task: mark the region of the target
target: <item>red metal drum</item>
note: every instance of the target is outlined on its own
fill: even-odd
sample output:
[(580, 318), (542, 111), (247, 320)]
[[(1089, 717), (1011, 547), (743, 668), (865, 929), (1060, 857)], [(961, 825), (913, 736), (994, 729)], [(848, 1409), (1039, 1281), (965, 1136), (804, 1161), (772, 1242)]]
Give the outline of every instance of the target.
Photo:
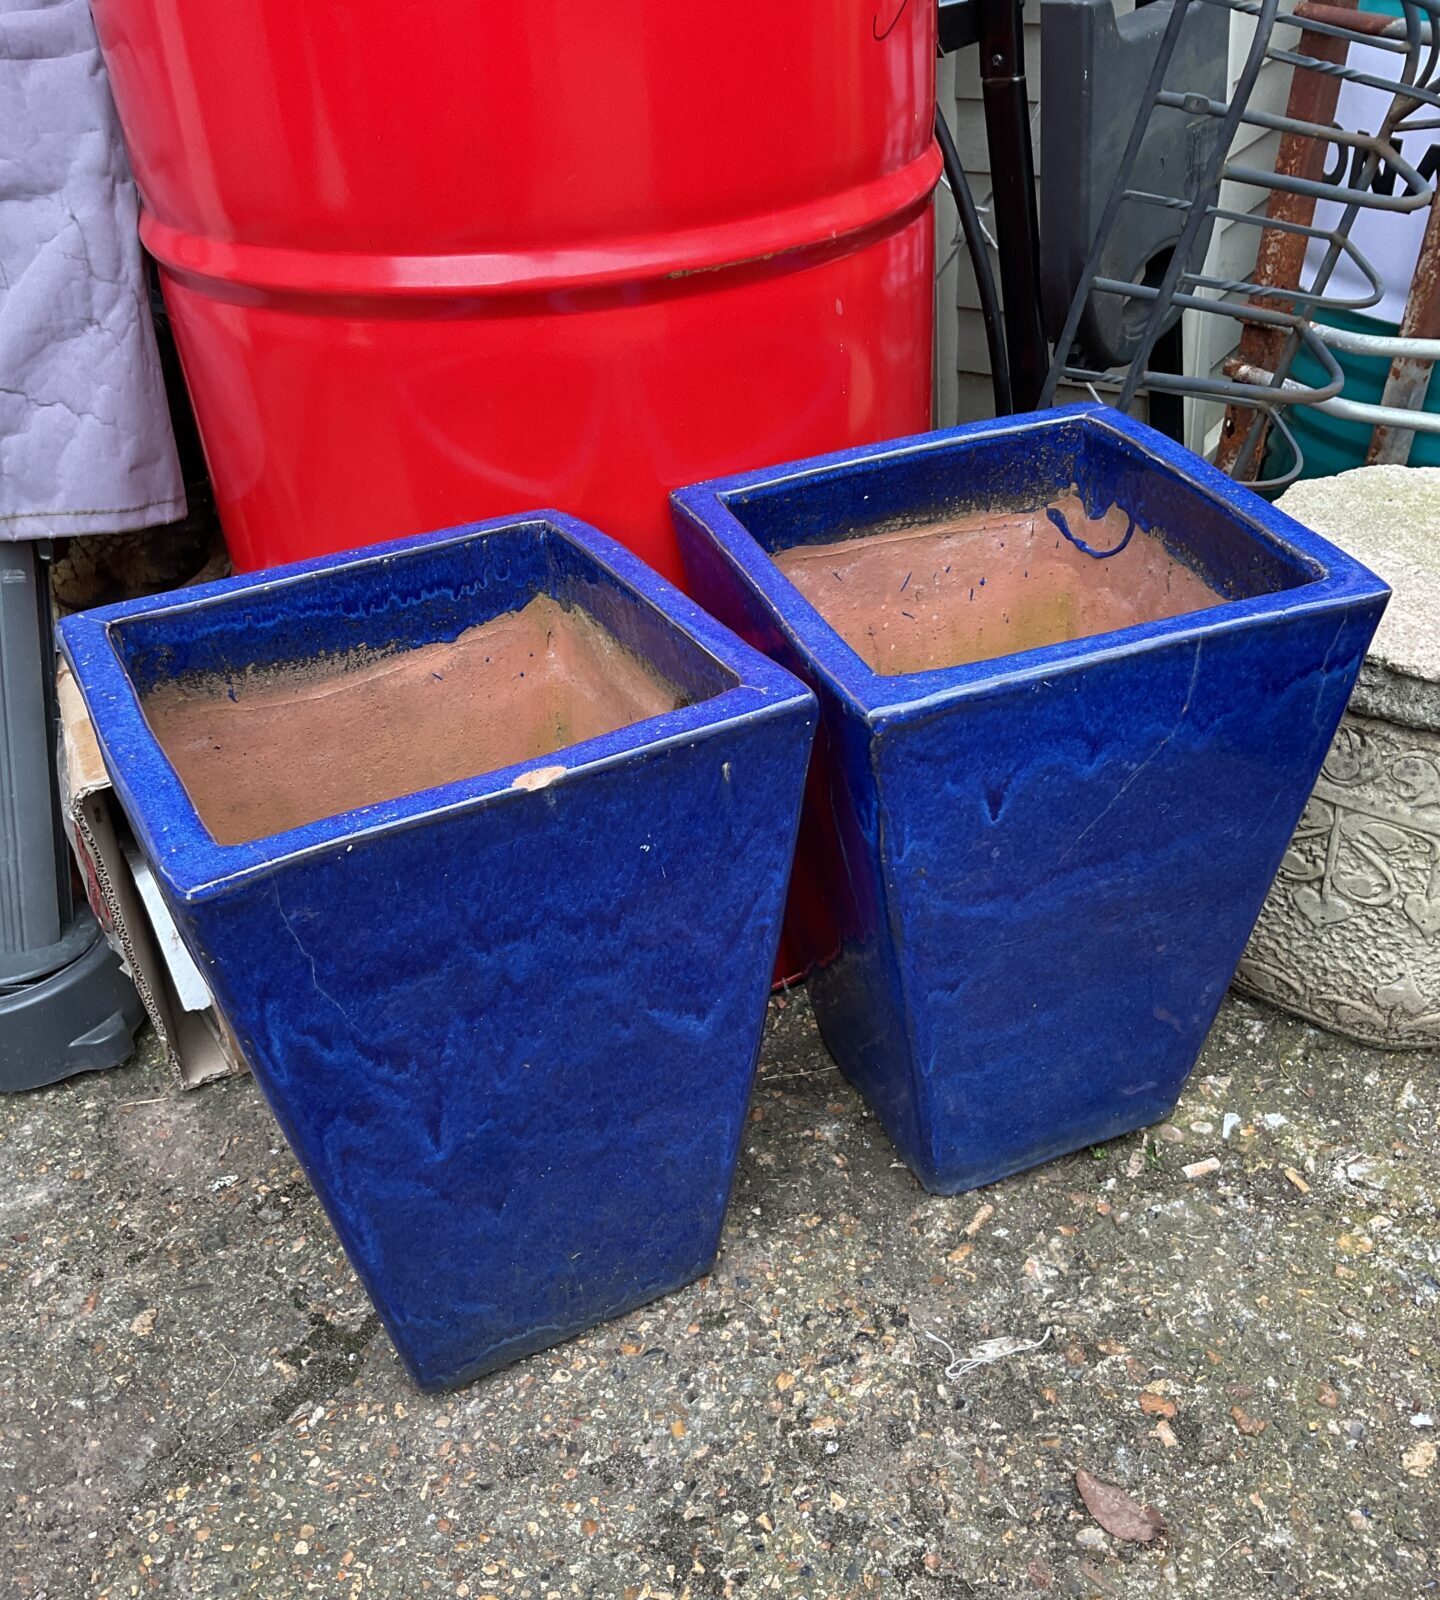
[(677, 484), (929, 426), (931, 334), (934, 6), (911, 0), (737, 0), (700, 10), (669, 0), (529, 0), (508, 6), (469, 0), (92, 0), (144, 207), (143, 240), (156, 257), (235, 564), (248, 569), (480, 517), (552, 505), (594, 521), (674, 578), (680, 575), (664, 496)]

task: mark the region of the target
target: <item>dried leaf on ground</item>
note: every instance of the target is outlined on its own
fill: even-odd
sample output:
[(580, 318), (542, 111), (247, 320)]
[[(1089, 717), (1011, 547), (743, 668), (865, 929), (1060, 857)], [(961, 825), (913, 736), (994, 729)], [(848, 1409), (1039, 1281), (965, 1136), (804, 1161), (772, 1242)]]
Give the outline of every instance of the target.
[(1155, 1507), (1143, 1506), (1124, 1489), (1097, 1479), (1082, 1467), (1075, 1474), (1076, 1487), (1090, 1514), (1101, 1527), (1113, 1537), (1130, 1542), (1148, 1543), (1166, 1531), (1165, 1519)]
[(1250, 1437), (1255, 1437), (1262, 1433), (1267, 1425), (1266, 1421), (1257, 1419), (1251, 1416), (1238, 1406), (1233, 1406), (1231, 1410), (1232, 1418), (1241, 1433)]
[(1140, 1395), (1138, 1401), (1140, 1409), (1146, 1414), (1166, 1418), (1173, 1418), (1177, 1412), (1176, 1403), (1158, 1394), (1145, 1392)]

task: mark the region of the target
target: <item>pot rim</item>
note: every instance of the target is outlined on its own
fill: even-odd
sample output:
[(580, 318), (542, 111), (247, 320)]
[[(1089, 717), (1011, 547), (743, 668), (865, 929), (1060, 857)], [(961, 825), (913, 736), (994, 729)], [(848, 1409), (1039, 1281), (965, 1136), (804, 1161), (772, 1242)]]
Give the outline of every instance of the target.
[[(1162, 434), (1112, 408), (1085, 402), (1035, 413), (991, 419), (720, 478), (672, 492), (671, 501), (680, 527), (705, 536), (740, 579), (763, 600), (769, 619), (821, 683), (873, 725), (942, 711), (971, 697), (1071, 673), (1099, 661), (1140, 655), (1163, 646), (1194, 644), (1198, 656), (1207, 637), (1270, 625), (1289, 617), (1334, 611), (1338, 619), (1354, 607), (1388, 599), (1389, 587), (1361, 563)], [(1248, 597), (1220, 600), (1212, 607), (972, 663), (894, 675), (874, 671), (788, 579), (731, 506), (739, 497), (798, 483), (823, 484), (859, 474), (870, 464), (930, 453), (962, 453), (976, 442), (1064, 428), (1075, 423), (1139, 447), (1156, 465), (1222, 510), (1250, 536), (1289, 566), (1314, 575), (1290, 587)]]
[[(546, 509), (438, 530), (79, 613), (61, 620), (56, 634), (88, 710), (109, 774), (143, 851), (173, 897), (187, 904), (214, 897), (315, 853), (347, 850), (370, 838), (491, 806), (553, 804), (553, 790), (678, 744), (690, 744), (757, 719), (794, 714), (797, 702), (809, 702), (812, 723), (816, 714), (814, 695), (791, 674), (746, 644), (638, 558), (597, 529), (559, 511)], [(221, 845), (211, 836), (143, 712), (141, 698), (112, 630), (142, 617), (175, 616), (233, 604), (238, 597), (269, 598), (299, 586), (323, 585), (356, 570), (380, 567), (421, 551), (456, 550), (481, 541), (520, 535), (554, 537), (572, 548), (589, 568), (612, 584), (628, 604), (647, 610), (729, 679), (729, 685), (674, 711), (640, 720), (537, 757), (326, 817), (305, 825), (236, 844)]]

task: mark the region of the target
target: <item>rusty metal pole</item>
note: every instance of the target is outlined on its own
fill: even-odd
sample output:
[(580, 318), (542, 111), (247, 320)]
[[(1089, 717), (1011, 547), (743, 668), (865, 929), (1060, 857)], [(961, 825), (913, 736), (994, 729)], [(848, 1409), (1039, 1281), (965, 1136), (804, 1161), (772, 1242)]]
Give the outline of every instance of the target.
[[(1440, 205), (1432, 198), (1430, 212), (1400, 328), (1401, 338), (1440, 339)], [(1432, 361), (1404, 355), (1393, 358), (1382, 399), (1384, 406), (1416, 411), (1423, 410), (1432, 372)], [(1414, 439), (1414, 429), (1376, 425), (1367, 457), (1367, 464), (1407, 464)]]
[[(1264, 287), (1282, 290), (1298, 288), (1309, 238), (1305, 233), (1269, 227), (1262, 230), (1252, 282)], [(1334, 121), (1341, 83), (1338, 75), (1295, 67), (1286, 114), (1299, 121), (1329, 125)], [(1327, 143), (1306, 133), (1288, 132), (1281, 137), (1275, 165), (1275, 174), (1318, 182), (1323, 176)], [(1235, 360), (1250, 367), (1275, 371), (1286, 341), (1286, 329), (1245, 322)], [(1257, 418), (1254, 409), (1232, 403), (1227, 407), (1216, 454), (1216, 466), (1233, 473)], [(1316, 202), (1311, 196), (1273, 189), (1266, 208), (1267, 220), (1308, 226), (1313, 220)], [(1346, 63), (1350, 40), (1304, 29), (1298, 47), (1299, 53), (1336, 66)], [(1350, 25), (1357, 0), (1332, 0), (1324, 5), (1297, 4), (1295, 17)], [(1248, 453), (1244, 475), (1254, 478), (1263, 455), (1263, 436)], [(1251, 304), (1262, 305), (1273, 302), (1275, 295), (1252, 297)]]

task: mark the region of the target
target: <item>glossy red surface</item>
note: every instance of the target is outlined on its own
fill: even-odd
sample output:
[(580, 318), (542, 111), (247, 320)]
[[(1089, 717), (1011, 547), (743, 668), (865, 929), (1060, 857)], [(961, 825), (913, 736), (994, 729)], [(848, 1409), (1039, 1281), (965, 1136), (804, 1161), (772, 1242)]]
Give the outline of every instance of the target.
[(253, 0), (225, 5), (169, 0), (94, 0), (94, 11), (145, 207), (143, 239), (156, 256), (236, 565), (252, 568), (484, 516), (554, 504), (603, 526), (672, 577), (680, 575), (664, 496), (669, 488), (729, 471), (922, 428), (929, 422), (932, 294), (934, 8), (911, 0), (738, 0), (698, 13), (674, 0), (633, 0), (623, 8), (560, 0), (499, 7), (462, 0)]

